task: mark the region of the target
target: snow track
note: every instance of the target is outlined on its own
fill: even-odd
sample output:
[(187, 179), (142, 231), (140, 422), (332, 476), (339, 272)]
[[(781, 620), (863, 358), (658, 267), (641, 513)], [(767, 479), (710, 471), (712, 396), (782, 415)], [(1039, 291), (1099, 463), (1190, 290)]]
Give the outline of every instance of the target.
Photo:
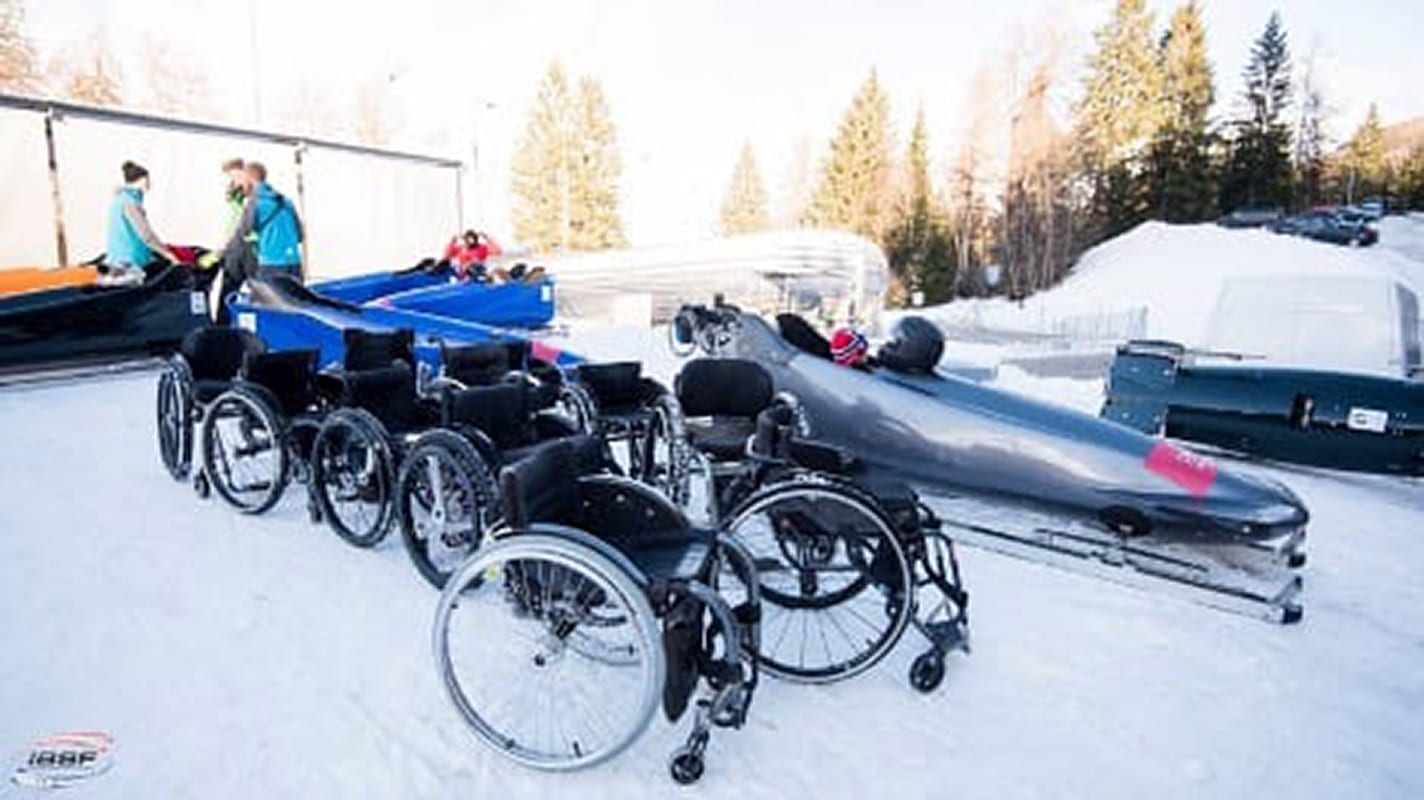
[[(115, 735), (115, 769), (65, 797), (566, 797), (664, 797), (674, 793), (663, 760), (682, 732), (660, 721), (621, 758), (589, 772), (561, 775), (526, 772), (480, 747), (446, 704), (429, 653), (429, 628), (436, 599), (393, 538), (375, 552), (358, 551), (308, 522), (295, 490), (267, 517), (245, 518), (169, 479), (157, 460), (152, 427), (154, 376), (150, 374), (0, 392), (0, 755), (13, 756), (32, 738), (61, 730), (105, 730)], [(960, 552), (972, 603), (974, 655), (951, 657), (946, 682), (936, 694), (919, 697), (904, 681), (915, 641), (858, 681), (822, 688), (763, 681), (746, 730), (714, 737), (708, 775), (694, 792), (706, 797), (992, 797), (997, 798), (1424, 797), (1424, 517), (1424, 486), (1394, 480), (1271, 469), (1299, 491), (1313, 511), (1304, 623), (1284, 629), (969, 548)]]

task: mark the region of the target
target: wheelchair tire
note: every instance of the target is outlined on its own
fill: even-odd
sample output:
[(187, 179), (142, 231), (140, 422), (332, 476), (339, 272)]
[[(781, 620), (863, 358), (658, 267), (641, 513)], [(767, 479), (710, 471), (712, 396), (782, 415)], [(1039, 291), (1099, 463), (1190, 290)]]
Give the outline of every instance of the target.
[(156, 431), (160, 457), (165, 468), (176, 481), (185, 481), (191, 473), (192, 461), (193, 433), (192, 384), (184, 370), (171, 365), (164, 369), (159, 378), (156, 395)]
[(450, 576), (478, 547), (500, 512), (497, 483), (486, 461), (469, 441), (452, 431), (438, 429), (422, 434), (411, 447), (402, 464), (395, 490), (396, 512), (405, 548), (420, 575), (438, 589), (443, 588)]
[[(211, 488), (233, 507), (246, 514), (260, 514), (270, 509), (280, 500), (290, 479), (290, 462), (286, 446), (284, 425), (272, 405), (245, 387), (239, 386), (228, 390), (214, 400), (205, 414), (201, 430), (203, 474)], [(244, 466), (238, 470), (239, 459)]]
[(897, 644), (914, 613), (914, 574), (892, 523), (872, 500), (839, 482), (803, 476), (767, 485), (750, 495), (729, 514), (725, 531), (746, 549), (755, 563), (760, 587), (761, 617), (757, 663), (772, 675), (795, 682), (828, 683), (853, 677), (873, 667)]
[[(494, 751), (524, 765), (545, 770), (573, 770), (595, 765), (624, 751), (646, 727), (660, 705), (667, 669), (660, 625), (641, 585), (645, 580), (589, 546), (556, 534), (519, 532), (482, 547), (451, 578), (440, 596), (432, 634), (435, 662), (446, 692), (476, 736)], [(620, 652), (622, 658), (595, 658), (588, 655), (596, 642), (603, 653)], [(581, 633), (579, 646), (568, 644)]]
[(395, 460), (386, 429), (373, 415), (359, 408), (342, 408), (334, 411), (324, 420), (313, 443), (309, 468), (311, 485), (321, 516), (335, 533), (348, 543), (361, 548), (373, 548), (387, 536), (394, 517), (393, 489)]

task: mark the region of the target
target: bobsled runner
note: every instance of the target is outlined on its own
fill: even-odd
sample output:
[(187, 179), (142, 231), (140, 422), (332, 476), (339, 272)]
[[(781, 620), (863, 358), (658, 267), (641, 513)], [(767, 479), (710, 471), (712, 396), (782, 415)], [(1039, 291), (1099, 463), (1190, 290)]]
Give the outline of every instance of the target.
[(691, 344), (720, 354), (755, 360), (770, 370), (776, 389), (795, 399), (808, 435), (852, 452), (868, 475), (906, 480), (932, 499), (956, 537), (968, 543), (1129, 583), (1165, 586), (1205, 604), (1281, 622), (1298, 621), (1307, 509), (1286, 486), (1226, 468), (1207, 458), (1114, 423), (944, 374), (935, 368), (943, 351), (943, 338), (932, 324), (912, 317), (901, 321), (872, 369), (858, 369), (834, 364), (826, 340), (797, 316), (781, 314), (776, 325), (730, 308), (685, 307), (672, 326), (675, 348)]
[(143, 284), (121, 287), (70, 285), (0, 297), (0, 371), (8, 376), (102, 364), (171, 353), (190, 330), (209, 324), (206, 294), (212, 275), (183, 265), (150, 265)]
[(1150, 434), (1188, 441), (1247, 455), (1332, 469), (1424, 477), (1424, 382), (1369, 375), (1262, 366), (1243, 363), (1198, 364), (1194, 352), (1172, 342), (1133, 341), (1119, 347), (1110, 370), (1102, 417)]
[(341, 364), (344, 354), (343, 330), (351, 328), (379, 331), (410, 329), (414, 332), (417, 361), (433, 370), (438, 369), (440, 344), (455, 345), (495, 341), (529, 340), (534, 358), (562, 365), (582, 363), (582, 357), (553, 345), (544, 338), (526, 331), (453, 319), (422, 312), (381, 305), (358, 305), (322, 296), (288, 277), (249, 280), (246, 291), (228, 298), (229, 308), (238, 325), (259, 335), (271, 350), (314, 348), (320, 350), (320, 362), (323, 366)]
[(460, 320), (496, 326), (533, 329), (545, 326), (553, 319), (555, 308), (553, 280), (546, 278), (530, 282), (492, 283), (481, 281), (459, 281), (449, 270), (430, 269), (423, 264), (413, 268), (315, 283), (310, 288), (319, 295), (343, 302), (409, 310)]

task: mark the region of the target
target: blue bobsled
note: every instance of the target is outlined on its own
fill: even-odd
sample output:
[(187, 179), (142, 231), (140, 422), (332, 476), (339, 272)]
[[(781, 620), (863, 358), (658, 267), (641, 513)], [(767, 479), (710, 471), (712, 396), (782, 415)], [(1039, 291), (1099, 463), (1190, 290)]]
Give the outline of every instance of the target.
[(409, 310), (452, 319), (505, 327), (534, 328), (545, 326), (552, 320), (555, 310), (553, 281), (546, 278), (530, 283), (493, 284), (479, 281), (457, 281), (449, 271), (430, 271), (416, 268), (319, 282), (310, 287), (320, 296), (348, 303)]
[(227, 300), (231, 312), (238, 325), (259, 335), (271, 350), (318, 348), (322, 367), (340, 365), (344, 356), (343, 330), (350, 328), (385, 331), (407, 328), (414, 330), (417, 360), (433, 369), (439, 367), (439, 346), (470, 344), (495, 341), (529, 340), (533, 357), (563, 366), (572, 366), (583, 362), (582, 357), (555, 347), (523, 330), (444, 317), (429, 313), (379, 304), (359, 305), (321, 295), (291, 279), (278, 277), (249, 281), (247, 293), (230, 296)]

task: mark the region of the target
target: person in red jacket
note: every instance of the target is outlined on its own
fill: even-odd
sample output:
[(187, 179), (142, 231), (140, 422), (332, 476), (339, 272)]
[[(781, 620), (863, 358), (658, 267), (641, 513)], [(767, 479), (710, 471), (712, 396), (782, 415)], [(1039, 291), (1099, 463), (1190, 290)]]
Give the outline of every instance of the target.
[(471, 229), (451, 239), (444, 253), (444, 258), (461, 280), (476, 279), (485, 279), (485, 263), (502, 252), (498, 244), (487, 234), (483, 234)]

